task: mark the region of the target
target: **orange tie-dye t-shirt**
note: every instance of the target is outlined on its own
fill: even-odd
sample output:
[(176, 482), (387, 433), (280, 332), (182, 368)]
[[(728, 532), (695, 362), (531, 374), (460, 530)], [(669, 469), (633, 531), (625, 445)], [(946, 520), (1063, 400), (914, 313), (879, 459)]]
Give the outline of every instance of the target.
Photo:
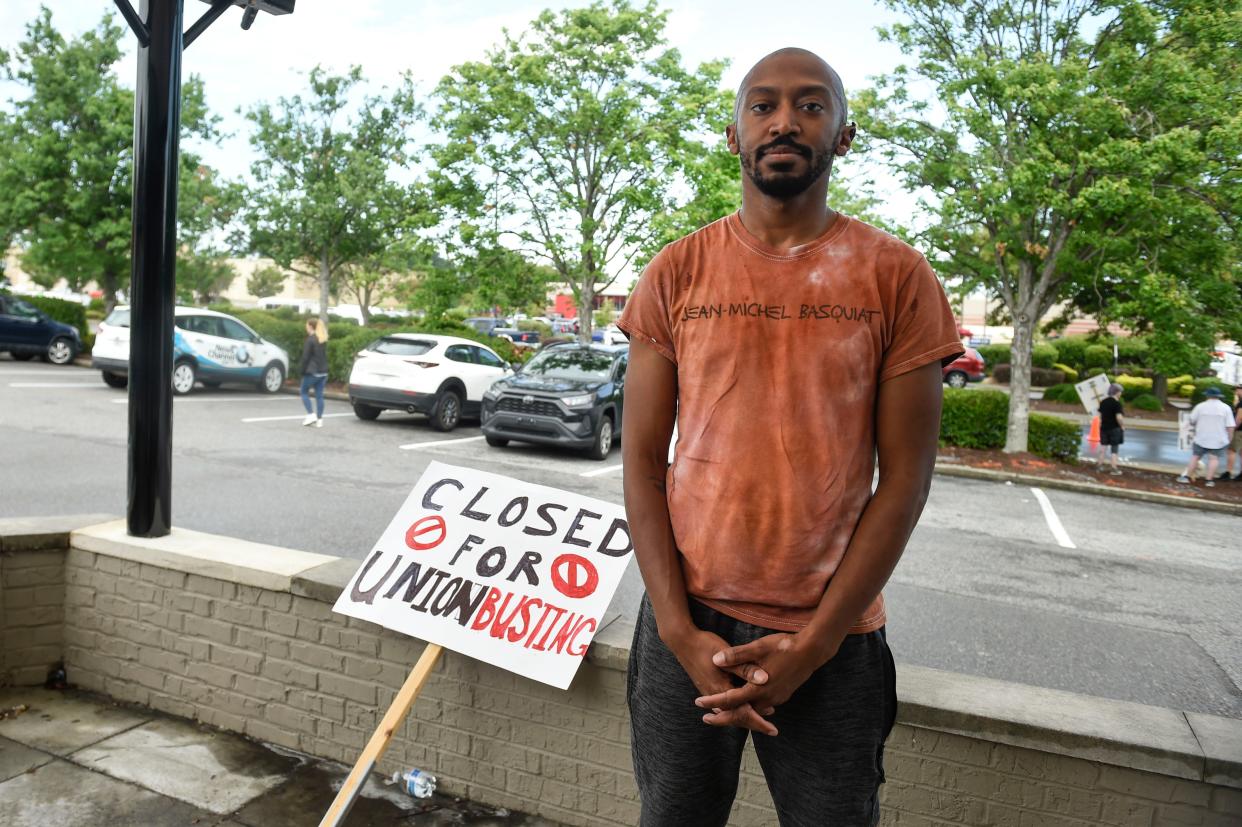
[[(875, 455), (875, 407), (880, 383), (933, 361), (949, 362), (963, 351), (943, 289), (923, 256), (904, 242), (863, 223), (840, 214), (821, 238), (787, 252), (767, 246), (747, 231), (735, 213), (665, 247), (645, 269), (617, 324), (632, 339), (639, 338), (677, 365), (678, 435), (674, 461), (667, 473), (667, 505), (690, 596), (736, 619), (772, 629), (797, 631), (811, 618), (844, 554), (872, 492)], [(852, 634), (878, 629), (886, 622), (882, 595), (850, 629)]]

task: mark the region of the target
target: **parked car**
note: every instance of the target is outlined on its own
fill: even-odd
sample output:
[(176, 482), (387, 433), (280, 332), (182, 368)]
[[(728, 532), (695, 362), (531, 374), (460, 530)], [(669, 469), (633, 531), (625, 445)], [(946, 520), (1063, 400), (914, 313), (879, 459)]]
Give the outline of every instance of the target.
[(484, 394), (493, 383), (511, 374), (513, 370), (494, 351), (476, 342), (458, 337), (426, 334), (398, 333), (377, 339), (357, 354), (349, 379), (349, 397), (355, 413), (362, 420), (373, 420), (385, 409), (427, 414), (436, 430), (451, 431), (464, 417), (478, 417)]
[(0, 294), (0, 351), (8, 351), (16, 360), (27, 360), (40, 355), (48, 362), (58, 365), (70, 364), (82, 348), (80, 334), (75, 327), (52, 319), (45, 313), (26, 301), (10, 294)]
[(980, 353), (972, 348), (966, 348), (965, 353), (947, 366), (943, 366), (942, 373), (943, 381), (953, 388), (964, 388), (968, 382), (975, 382), (982, 381), (985, 376), (985, 361)]
[(514, 328), (497, 327), (493, 330), (491, 335), (497, 337), (506, 339), (513, 343), (517, 348), (537, 348), (540, 343), (540, 334), (536, 331), (525, 331)]
[(628, 348), (593, 344), (565, 343), (544, 348), (515, 374), (497, 382), (483, 395), (482, 430), (489, 445), (502, 448), (512, 440), (583, 449), (595, 460), (606, 459), (621, 432), (625, 373), (628, 362)]
[(550, 326), (554, 335), (577, 334), (580, 330), (580, 322), (576, 319), (571, 319), (558, 318), (550, 320)]
[[(174, 393), (181, 395), (190, 393), (198, 381), (212, 389), (226, 383), (251, 385), (268, 394), (279, 391), (289, 370), (289, 357), (285, 350), (260, 336), (237, 318), (223, 313), (192, 307), (175, 307), (174, 312), (174, 364), (172, 378)], [(91, 366), (101, 371), (104, 382), (113, 388), (127, 387), (130, 353), (130, 307), (120, 305), (99, 326), (92, 351)]]
[(492, 317), (475, 317), (466, 319), (462, 322), (468, 326), (485, 335), (495, 335), (494, 331), (500, 328), (510, 328), (511, 326), (507, 319)]
[(613, 345), (628, 344), (628, 339), (623, 332), (616, 324), (610, 324), (604, 328), (594, 330), (592, 334), (593, 341), (608, 345)]

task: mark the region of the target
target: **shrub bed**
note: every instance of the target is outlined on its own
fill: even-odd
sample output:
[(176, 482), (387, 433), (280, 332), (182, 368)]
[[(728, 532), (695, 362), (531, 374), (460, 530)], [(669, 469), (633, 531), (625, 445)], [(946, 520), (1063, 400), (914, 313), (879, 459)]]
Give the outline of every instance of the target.
[[(980, 449), (998, 449), (1004, 446), (1007, 428), (1009, 399), (1007, 394), (996, 391), (957, 389), (945, 388), (940, 433), (940, 445)], [(1029, 422), (1029, 451), (1034, 454), (1066, 462), (1075, 462), (1081, 438), (1080, 428), (1076, 423), (1056, 417), (1032, 413)]]
[[(1031, 383), (1033, 387), (1047, 387), (1062, 384), (1066, 379), (1065, 374), (1059, 370), (1049, 368), (1033, 367), (1031, 369)], [(1003, 384), (1009, 384), (1011, 377), (1011, 367), (1008, 363), (995, 366), (992, 376), (997, 382)]]
[(1195, 406), (1206, 399), (1206, 390), (1211, 387), (1216, 387), (1221, 393), (1221, 399), (1228, 404), (1232, 404), (1234, 397), (1234, 386), (1215, 378), (1200, 378), (1193, 381), (1193, 391), (1190, 397), (1191, 404)]
[(1072, 404), (1079, 404), (1080, 400), (1073, 384), (1067, 382), (1047, 388), (1044, 392), (1043, 399), (1050, 401)]

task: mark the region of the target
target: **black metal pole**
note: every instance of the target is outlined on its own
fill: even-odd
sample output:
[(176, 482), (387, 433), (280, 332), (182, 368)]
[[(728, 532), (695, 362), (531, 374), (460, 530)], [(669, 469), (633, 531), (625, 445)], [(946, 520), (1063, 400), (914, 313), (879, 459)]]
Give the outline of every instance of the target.
[(156, 537), (168, 535), (171, 525), (172, 399), (177, 193), (178, 186), (183, 0), (143, 0), (140, 13), (149, 32), (149, 45), (139, 49), (135, 115), (129, 389), (128, 531), (133, 536)]

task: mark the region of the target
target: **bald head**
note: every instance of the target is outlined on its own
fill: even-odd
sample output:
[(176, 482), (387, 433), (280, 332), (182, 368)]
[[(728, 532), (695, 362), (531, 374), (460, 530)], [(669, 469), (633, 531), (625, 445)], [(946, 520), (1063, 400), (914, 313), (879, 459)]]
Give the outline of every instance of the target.
[(753, 79), (767, 63), (778, 59), (791, 57), (800, 58), (814, 65), (815, 69), (822, 73), (824, 82), (830, 91), (838, 116), (839, 125), (844, 125), (848, 115), (848, 110), (845, 92), (840, 76), (829, 64), (816, 54), (808, 50), (796, 47), (786, 47), (775, 51), (762, 58), (749, 70), (739, 86), (735, 99), (733, 122), (737, 123), (744, 99)]

